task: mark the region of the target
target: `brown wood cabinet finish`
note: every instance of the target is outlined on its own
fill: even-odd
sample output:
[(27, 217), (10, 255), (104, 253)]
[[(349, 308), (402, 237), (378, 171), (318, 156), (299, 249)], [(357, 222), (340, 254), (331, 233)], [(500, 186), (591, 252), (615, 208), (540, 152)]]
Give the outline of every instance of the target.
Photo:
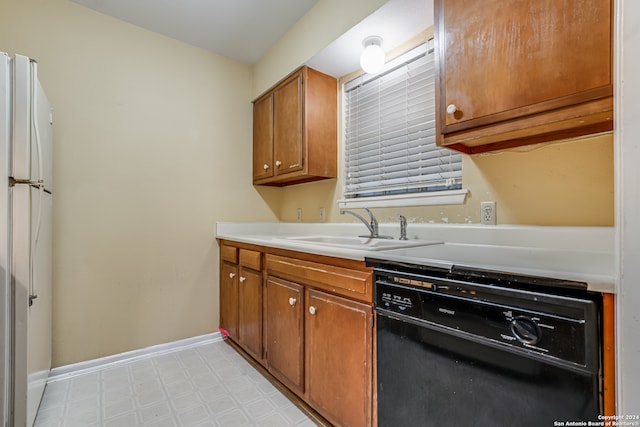
[(220, 251), (222, 260), (227, 261), (231, 263), (236, 264), (238, 263), (238, 248), (231, 246), (226, 245), (222, 245)]
[(254, 181), (263, 181), (272, 178), (274, 173), (273, 163), (273, 92), (254, 102), (253, 111), (253, 177)]
[(262, 272), (255, 271), (241, 266), (238, 287), (238, 342), (245, 350), (258, 360), (262, 360)]
[(372, 414), (372, 308), (367, 305), (336, 296), (317, 290), (309, 289), (307, 298), (306, 353), (307, 394), (310, 404), (326, 417), (332, 423), (343, 426), (370, 426)]
[[(373, 426), (373, 346), (372, 271), (364, 262), (319, 256), (222, 240), (221, 245), (221, 325), (228, 330), (233, 328), (231, 319), (237, 318), (237, 333), (230, 333), (229, 337), (284, 385), (335, 426)], [(237, 264), (224, 259), (238, 259)]]
[(265, 357), (268, 369), (276, 377), (293, 391), (300, 395), (304, 394), (304, 349), (303, 345), (304, 331), (304, 289), (301, 285), (268, 276), (266, 283), (266, 294), (265, 339)]
[(602, 321), (603, 339), (602, 345), (603, 349), (602, 353), (603, 395), (603, 415), (616, 415), (616, 373), (615, 350), (615, 295), (610, 293), (605, 293), (603, 296), (603, 317)]
[(220, 271), (220, 326), (229, 332), (229, 337), (235, 341), (257, 360), (262, 362), (262, 329), (263, 325), (262, 318), (263, 313), (262, 302), (263, 275), (262, 270), (262, 251), (238, 247), (222, 242), (220, 249), (221, 266)]
[(435, 0), (437, 138), (439, 143), (466, 153), (474, 153), (610, 130), (613, 122), (612, 38), (612, 0), (499, 0), (479, 1), (457, 0)]
[(341, 295), (357, 299), (369, 303), (373, 303), (372, 286), (372, 273), (370, 269), (361, 271), (332, 265), (271, 254), (267, 254), (265, 263), (268, 274), (275, 274), (286, 279), (304, 283)]
[(242, 267), (250, 268), (254, 270), (261, 271), (262, 269), (262, 252), (254, 250), (243, 249), (239, 249), (239, 262)]
[(285, 175), (300, 171), (303, 167), (302, 136), (303, 128), (303, 73), (298, 73), (274, 90), (274, 110), (273, 115), (274, 137), (274, 145), (275, 170), (278, 175)]
[(221, 269), (220, 292), (220, 326), (228, 332), (230, 338), (237, 340), (238, 336), (238, 266), (227, 262), (221, 262)]
[(302, 67), (254, 101), (253, 150), (253, 184), (280, 186), (337, 177), (337, 82), (335, 78), (306, 67)]
[[(372, 426), (373, 372), (373, 317), (371, 287), (372, 271), (363, 265), (359, 265), (360, 270), (295, 258), (291, 256), (278, 255), (267, 253), (265, 259), (267, 281), (303, 286), (305, 290), (304, 339), (304, 399), (315, 409), (335, 425), (346, 426)], [(267, 309), (266, 322), (270, 321), (274, 313)], [(271, 343), (267, 327), (265, 339)]]

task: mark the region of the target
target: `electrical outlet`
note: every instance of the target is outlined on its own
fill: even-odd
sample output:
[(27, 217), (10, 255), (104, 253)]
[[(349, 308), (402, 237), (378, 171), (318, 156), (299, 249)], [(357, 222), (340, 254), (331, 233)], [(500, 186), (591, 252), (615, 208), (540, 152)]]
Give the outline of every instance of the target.
[(325, 222), (325, 209), (324, 207), (320, 207), (319, 210), (319, 221), (321, 222)]
[(481, 220), (481, 224), (486, 225), (496, 225), (496, 201), (488, 201), (486, 202), (481, 202), (480, 207)]
[(298, 222), (302, 222), (302, 208), (297, 208), (297, 220)]

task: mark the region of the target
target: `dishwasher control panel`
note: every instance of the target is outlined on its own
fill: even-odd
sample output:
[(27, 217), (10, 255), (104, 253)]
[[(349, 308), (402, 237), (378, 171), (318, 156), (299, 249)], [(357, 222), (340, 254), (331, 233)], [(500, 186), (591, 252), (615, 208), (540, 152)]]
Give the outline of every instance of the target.
[(463, 282), (451, 279), (423, 276), (376, 269), (375, 280), (375, 305), (377, 310), (402, 320), (421, 323), (428, 327), (440, 329), (491, 345), (498, 345), (514, 351), (533, 354), (584, 369), (590, 369), (593, 358), (588, 349), (599, 338), (587, 333), (586, 322), (597, 321), (597, 304), (592, 300), (495, 287), (489, 285)]

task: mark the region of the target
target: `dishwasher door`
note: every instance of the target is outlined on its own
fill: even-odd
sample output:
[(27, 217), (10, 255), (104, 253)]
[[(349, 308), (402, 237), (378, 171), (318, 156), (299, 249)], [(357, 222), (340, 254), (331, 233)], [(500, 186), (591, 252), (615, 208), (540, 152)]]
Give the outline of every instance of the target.
[(374, 286), (377, 334), (378, 427), (413, 426), (535, 427), (574, 424), (583, 425), (597, 421), (600, 411), (599, 343), (598, 296), (580, 292), (563, 293), (553, 289), (523, 289), (462, 280), (449, 274), (445, 277), (376, 268)]
[(419, 321), (377, 311), (377, 345), (378, 427), (407, 426), (490, 426), (494, 427), (507, 426), (532, 427), (553, 426), (555, 421), (596, 421), (599, 413), (598, 375), (545, 363), (538, 358), (533, 358), (453, 334), (447, 328), (427, 327)]

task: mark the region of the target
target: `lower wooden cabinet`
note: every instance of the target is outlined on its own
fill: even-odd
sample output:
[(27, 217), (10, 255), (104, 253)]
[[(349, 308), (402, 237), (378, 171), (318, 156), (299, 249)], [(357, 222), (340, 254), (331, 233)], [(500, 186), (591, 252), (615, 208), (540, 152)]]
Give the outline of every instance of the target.
[(304, 290), (303, 285), (269, 276), (266, 281), (265, 324), (265, 348), (267, 369), (278, 379), (303, 398), (333, 424), (347, 426), (371, 426), (372, 378), (372, 308), (368, 305), (313, 289)]
[(263, 283), (262, 260), (262, 251), (240, 248), (226, 244), (221, 244), (220, 275), (220, 326), (228, 332), (229, 336), (255, 359), (262, 361), (262, 336), (263, 318), (262, 301)]
[(306, 334), (305, 338), (306, 352), (306, 374), (309, 403), (334, 424), (345, 426), (371, 426), (372, 392), (372, 308), (364, 304), (316, 290), (308, 290)]
[(241, 268), (238, 287), (238, 335), (239, 343), (250, 355), (259, 360), (262, 359), (262, 273), (248, 269)]
[(372, 273), (362, 262), (343, 260), (336, 258), (306, 256), (302, 254), (279, 250), (273, 255), (270, 248), (264, 248), (221, 241), (220, 281), (221, 326), (229, 332), (229, 337), (269, 371), (277, 379), (335, 426), (367, 427), (373, 425), (373, 340)]
[(224, 261), (221, 264), (220, 295), (220, 327), (226, 330), (232, 340), (237, 340), (238, 336), (238, 266)]
[(265, 357), (268, 370), (277, 378), (300, 396), (304, 394), (304, 349), (303, 345), (304, 329), (304, 287), (298, 284), (272, 277), (268, 277), (266, 282), (265, 323)]

